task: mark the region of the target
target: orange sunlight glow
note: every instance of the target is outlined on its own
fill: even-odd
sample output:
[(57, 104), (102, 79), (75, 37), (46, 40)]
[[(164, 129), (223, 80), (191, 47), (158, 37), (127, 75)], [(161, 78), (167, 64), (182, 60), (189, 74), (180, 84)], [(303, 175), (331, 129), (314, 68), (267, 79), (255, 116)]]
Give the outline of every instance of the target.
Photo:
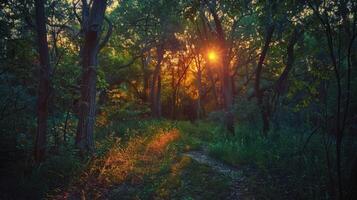
[(208, 59), (212, 62), (213, 62), (217, 61), (217, 57), (218, 59), (216, 52), (212, 50), (211, 49), (208, 53)]
[(214, 49), (210, 49), (209, 51), (208, 49), (207, 55), (208, 61), (214, 63), (216, 63), (218, 60), (219, 59), (217, 51)]
[(154, 153), (158, 153), (162, 152), (166, 149), (167, 145), (173, 141), (177, 140), (180, 136), (180, 134), (178, 130), (177, 129), (173, 129), (167, 132), (164, 132), (156, 136), (148, 145), (148, 146), (147, 152)]

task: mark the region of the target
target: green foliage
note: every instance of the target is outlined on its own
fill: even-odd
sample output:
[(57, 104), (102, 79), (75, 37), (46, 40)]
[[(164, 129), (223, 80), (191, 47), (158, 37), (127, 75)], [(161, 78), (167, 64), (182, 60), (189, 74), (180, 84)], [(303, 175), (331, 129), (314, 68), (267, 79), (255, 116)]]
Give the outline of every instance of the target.
[(173, 175), (170, 172), (171, 165), (168, 165), (161, 170), (158, 174), (155, 174), (150, 177), (146, 177), (142, 186), (138, 188), (130, 187), (130, 185), (126, 185), (113, 191), (110, 199), (116, 199), (119, 197), (122, 199), (132, 199), (133, 197), (137, 197), (141, 199), (149, 199), (153, 198), (162, 199), (219, 199), (226, 198), (230, 191), (229, 188), (229, 179), (218, 174), (207, 166), (199, 164), (197, 162), (188, 160), (185, 162), (188, 162), (179, 174)]
[(258, 114), (260, 111), (257, 105), (256, 100), (248, 100), (244, 97), (239, 97), (235, 99), (237, 100), (236, 101), (234, 110), (235, 116), (239, 122), (241, 122), (248, 123), (252, 125), (255, 124), (259, 124), (261, 119), (260, 115)]
[[(6, 180), (8, 181), (7, 190), (4, 197), (5, 199), (14, 196), (19, 199), (40, 199), (51, 193), (55, 193), (67, 186), (78, 177), (78, 175), (84, 168), (85, 164), (79, 156), (77, 152), (73, 150), (73, 146), (62, 146), (44, 162), (39, 165), (32, 166), (30, 161), (26, 163), (20, 162), (10, 168), (5, 169), (7, 173)], [(21, 176), (18, 174), (14, 176), (14, 173), (18, 173), (22, 172)], [(18, 153), (16, 156), (20, 156)]]
[(253, 129), (249, 126), (240, 125), (237, 129), (236, 134), (232, 137), (226, 138), (222, 137), (217, 140), (212, 141), (209, 147), (209, 149), (212, 155), (234, 165), (254, 164), (262, 168), (278, 163), (282, 160), (286, 159), (288, 155), (297, 152), (297, 147), (295, 142), (297, 141), (297, 133), (288, 133), (293, 130), (287, 130), (287, 134), (284, 130), (280, 133), (271, 133), (269, 138), (263, 137), (259, 130)]
[[(255, 129), (250, 125), (239, 125), (234, 136), (229, 138), (221, 137), (209, 143), (209, 152), (214, 157), (232, 165), (245, 169), (244, 173), (247, 177), (249, 181), (249, 188), (252, 189), (258, 198), (284, 199), (290, 196), (295, 196), (301, 199), (313, 197), (325, 198), (328, 193), (327, 183), (328, 172), (326, 169), (326, 147), (323, 141), (325, 140), (323, 135), (316, 133), (306, 142), (310, 134), (307, 130), (296, 129), (292, 128), (286, 128), (276, 131), (271, 131), (268, 137), (264, 137)], [(344, 151), (345, 158), (351, 157), (353, 153), (352, 149)], [(352, 147), (356, 145), (345, 142), (345, 147)], [(335, 159), (333, 155), (329, 154), (330, 159)], [(330, 145), (327, 150), (334, 151)], [(349, 166), (348, 161), (344, 160), (347, 166)], [(345, 174), (349, 174), (348, 170)]]
[(98, 139), (107, 137), (107, 136), (111, 137), (115, 136), (116, 137), (120, 137), (125, 140), (138, 135), (143, 135), (150, 136), (152, 135), (160, 129), (163, 130), (169, 130), (176, 126), (174, 124), (167, 120), (153, 120), (147, 119), (149, 120), (127, 120), (129, 121), (115, 123), (109, 126), (99, 127), (97, 129), (97, 133), (96, 135)]
[[(356, 41), (351, 40), (357, 21), (355, 1), (329, 1), (323, 4), (319, 1), (234, 1), (230, 0), (210, 1), (130, 0), (117, 2), (109, 1), (101, 42), (110, 24), (107, 19), (113, 24), (113, 33), (105, 46), (100, 52), (96, 83), (97, 102), (95, 135), (97, 168), (93, 171), (99, 171), (110, 152), (123, 150), (137, 168), (128, 173), (129, 179), (112, 194), (113, 198), (204, 199), (222, 199), (228, 191), (229, 180), (219, 175), (208, 167), (182, 157), (180, 153), (192, 150), (209, 151), (210, 155), (233, 166), (244, 168), (250, 189), (256, 193), (258, 199), (287, 199), (293, 197), (299, 199), (325, 199), (337, 192), (332, 190), (337, 184), (336, 149), (336, 123), (344, 127), (342, 150), (342, 178), (345, 192), (357, 149), (355, 131), (357, 100)], [(46, 1), (45, 6), (51, 68), (51, 90), (48, 113), (47, 160), (38, 166), (32, 160), (36, 131), (36, 102), (38, 95), (39, 63), (34, 22), (34, 2), (26, 0), (9, 0), (0, 2), (0, 155), (3, 175), (0, 181), (0, 199), (40, 199), (48, 195), (57, 194), (78, 183), (88, 166), (87, 160), (79, 157), (74, 144), (79, 106), (81, 80), (82, 76), (80, 48), (83, 42), (83, 31), (80, 23), (81, 13), (81, 1)], [(229, 56), (222, 55), (222, 61), (227, 62), (233, 82), (232, 89), (235, 99), (232, 109), (237, 124), (235, 135), (229, 135), (223, 126), (227, 115), (221, 109), (224, 99), (221, 77), (221, 63), (214, 67), (205, 61), (206, 47), (218, 46), (221, 41), (229, 46)], [(163, 118), (188, 119), (194, 121), (199, 105), (202, 112), (200, 118), (208, 121), (187, 122), (150, 119), (150, 102), (148, 93), (155, 66), (158, 62), (157, 53), (160, 46), (165, 50), (160, 71), (161, 85), (160, 90)], [(126, 148), (133, 142), (141, 150), (158, 135), (172, 131), (179, 130), (180, 137), (165, 148), (164, 154), (157, 158), (157, 163), (150, 165), (139, 159), (143, 152)], [(265, 44), (267, 27), (274, 25), (272, 40), (268, 47), (261, 74), (260, 85), (263, 96), (262, 105), (256, 101), (255, 87), (256, 67)], [(279, 94), (275, 92), (277, 82), (286, 68), (289, 54), (293, 62), (287, 78), (284, 82), (284, 91)], [(265, 138), (261, 134), (261, 113), (268, 110), (271, 129)], [(145, 175), (138, 185), (133, 183), (146, 166), (160, 170)], [(305, 31), (298, 37), (290, 53), (288, 48), (295, 30)], [(314, 127), (320, 127), (311, 137), (308, 130)], [(112, 173), (121, 167), (121, 163), (110, 167)], [(348, 60), (352, 63), (351, 73), (348, 77)], [(222, 25), (222, 36), (218, 32), (218, 24)], [(335, 112), (340, 101), (341, 113)], [(336, 73), (342, 82), (337, 84)], [(347, 51), (350, 44), (351, 50), (350, 58)], [(115, 159), (118, 153), (114, 152), (111, 158)], [(349, 107), (345, 107), (349, 96)], [(219, 19), (214, 19), (214, 11)], [(322, 20), (330, 25), (321, 24)]]
[(185, 151), (194, 150), (200, 149), (205, 146), (210, 142), (221, 137), (218, 135), (224, 131), (223, 127), (219, 126), (215, 123), (200, 121), (193, 123), (185, 121), (180, 121), (176, 123), (177, 128), (181, 131), (181, 138), (179, 142), (178, 141), (178, 145), (180, 149)]
[[(198, 138), (202, 136), (206, 133), (209, 134), (211, 126), (207, 123), (200, 123), (200, 126), (191, 124), (187, 122), (153, 121), (144, 121), (137, 124), (135, 128), (130, 129), (131, 133), (137, 135), (130, 138), (136, 140), (147, 137), (155, 139), (158, 133), (172, 130), (177, 127), (179, 130), (179, 140), (173, 143), (168, 145), (166, 149), (160, 157), (153, 163), (147, 162), (135, 162), (137, 165), (120, 186), (114, 187), (109, 193), (109, 199), (130, 199), (134, 198), (145, 199), (220, 199), (227, 197), (230, 192), (230, 179), (219, 174), (208, 166), (203, 165), (196, 162), (187, 157), (182, 157), (180, 154), (183, 149), (181, 145), (187, 145), (191, 144), (188, 137), (191, 136)], [(150, 159), (155, 159), (155, 155), (149, 154)], [(135, 154), (140, 154), (140, 152), (131, 152)], [(141, 170), (143, 170), (143, 176), (140, 175)], [(185, 133), (182, 131), (189, 131), (189, 133)]]
[[(223, 127), (215, 123), (199, 122), (195, 124), (187, 122), (177, 122), (176, 125), (181, 131), (181, 138), (177, 143), (179, 151), (207, 149), (211, 156), (226, 163), (241, 169), (246, 180), (244, 184), (253, 192), (255, 197), (259, 199), (285, 199), (295, 195), (298, 199), (308, 199), (312, 197), (321, 198), (326, 198), (330, 195), (328, 191), (328, 172), (326, 166), (326, 147), (329, 153), (328, 154), (330, 161), (336, 159), (333, 153), (335, 147), (330, 143), (333, 138), (326, 138), (320, 131), (314, 132), (311, 136), (311, 130), (307, 127), (303, 129), (301, 125), (294, 128), (284, 123), (279, 130), (273, 130), (268, 133), (268, 137), (263, 137), (260, 131), (250, 123), (240, 124), (236, 127), (236, 132), (234, 136), (230, 136), (225, 133)], [(350, 172), (351, 164), (348, 158), (352, 157), (357, 147), (356, 141), (348, 137), (344, 142), (343, 158), (342, 162), (344, 167), (344, 181), (348, 182)], [(336, 167), (333, 163), (330, 163), (331, 170), (334, 171)], [(326, 146), (325, 141), (331, 144)]]

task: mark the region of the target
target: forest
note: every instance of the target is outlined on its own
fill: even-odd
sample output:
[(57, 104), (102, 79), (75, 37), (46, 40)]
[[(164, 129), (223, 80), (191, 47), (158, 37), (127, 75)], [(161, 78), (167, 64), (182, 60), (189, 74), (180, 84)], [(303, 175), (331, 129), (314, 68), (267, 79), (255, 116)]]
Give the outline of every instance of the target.
[(107, 199), (154, 200), (179, 199), (185, 200), (234, 199), (243, 200), (266, 199), (320, 199), (357, 200), (357, 0), (0, 0), (0, 199), (59, 199), (77, 200)]

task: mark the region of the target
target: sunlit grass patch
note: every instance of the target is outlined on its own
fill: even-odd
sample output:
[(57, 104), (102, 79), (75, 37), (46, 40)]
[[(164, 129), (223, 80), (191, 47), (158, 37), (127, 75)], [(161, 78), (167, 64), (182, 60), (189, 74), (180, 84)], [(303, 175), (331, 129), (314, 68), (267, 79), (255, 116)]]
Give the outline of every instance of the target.
[(199, 135), (209, 133), (206, 127), (195, 127), (195, 125), (189, 124), (183, 125), (185, 129), (192, 131), (183, 133), (180, 123), (171, 123), (165, 122), (163, 126), (158, 123), (150, 123), (144, 126), (145, 128), (132, 129), (135, 134), (131, 138), (120, 140), (115, 137), (111, 138), (105, 143), (98, 144), (100, 148), (109, 148), (90, 163), (88, 171), (83, 175), (79, 185), (75, 190), (79, 191), (80, 195), (90, 198), (129, 199), (170, 199), (174, 198), (185, 199), (219, 199), (229, 194), (229, 188), (230, 180), (216, 172), (209, 167), (196, 162), (187, 157), (182, 157), (180, 154), (182, 150), (180, 145), (190, 145), (184, 138), (188, 138), (190, 134)]
[(119, 183), (125, 180), (130, 172), (134, 169), (137, 160), (142, 159), (140, 153), (144, 150), (145, 140), (147, 138), (138, 137), (134, 137), (129, 141), (125, 147), (119, 144), (115, 144), (108, 152), (103, 158), (96, 160), (91, 169), (91, 173), (98, 169), (99, 169), (99, 173), (98, 180), (100, 181), (104, 181), (108, 183)]
[(154, 136), (151, 141), (148, 145), (147, 149), (147, 153), (158, 153), (163, 152), (170, 143), (178, 139), (179, 139), (180, 135), (179, 131), (177, 129), (173, 129), (169, 131), (165, 131)]
[(126, 141), (123, 141), (119, 139), (113, 138), (103, 146), (110, 145), (109, 149), (104, 153), (93, 159), (89, 165), (87, 170), (83, 173), (78, 184), (71, 190), (78, 190), (85, 196), (89, 198), (99, 198), (106, 194), (110, 188), (117, 186), (124, 183), (129, 183), (133, 185), (140, 185), (144, 180), (144, 178), (160, 171), (165, 163), (171, 163), (171, 160), (175, 158), (176, 154), (174, 148), (169, 148), (170, 144), (179, 139), (180, 135), (180, 131), (174, 128), (168, 129), (155, 128), (154, 131), (152, 126), (148, 126), (147, 128), (150, 134), (135, 135)]
[(123, 146), (120, 144), (115, 144), (108, 152), (103, 158), (97, 160), (93, 167), (90, 171), (94, 171), (99, 168), (99, 173), (98, 180), (116, 184), (120, 183), (127, 179), (129, 175), (137, 174), (133, 176), (137, 178), (151, 172), (156, 162), (160, 162), (160, 155), (165, 152), (168, 145), (179, 137), (179, 133), (177, 129), (173, 129), (169, 131), (165, 131), (159, 130), (157, 134), (150, 138), (142, 136), (143, 137), (134, 137), (130, 139), (127, 145)]

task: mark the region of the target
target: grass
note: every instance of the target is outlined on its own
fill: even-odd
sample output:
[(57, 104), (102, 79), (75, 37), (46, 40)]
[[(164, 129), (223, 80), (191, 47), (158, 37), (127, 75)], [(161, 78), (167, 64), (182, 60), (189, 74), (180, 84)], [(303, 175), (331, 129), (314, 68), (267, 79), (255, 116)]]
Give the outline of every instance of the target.
[[(248, 188), (255, 193), (256, 199), (285, 199), (293, 197), (297, 199), (309, 199), (313, 198), (322, 199), (330, 198), (328, 191), (328, 176), (326, 156), (326, 148), (324, 144), (326, 137), (318, 133), (313, 135), (308, 144), (305, 143), (310, 134), (308, 130), (288, 128), (284, 128), (270, 132), (267, 137), (263, 137), (260, 132), (252, 127), (242, 124), (236, 127), (236, 132), (234, 136), (227, 137), (222, 131), (219, 137), (212, 128), (212, 138), (205, 143), (208, 147), (209, 154), (217, 159), (242, 169), (247, 179)], [(353, 157), (357, 145), (352, 138), (346, 138), (343, 153), (343, 165), (346, 169), (344, 172), (345, 176), (344, 183), (348, 182), (348, 177), (351, 162), (347, 159)], [(334, 144), (327, 147), (332, 165), (332, 171), (336, 171), (334, 164)], [(306, 144), (305, 149), (302, 148)]]
[[(96, 199), (100, 198), (113, 199), (165, 199), (225, 199), (231, 192), (231, 178), (223, 176), (209, 167), (196, 162), (180, 154), (186, 151), (205, 149), (213, 157), (238, 168), (243, 171), (244, 180), (244, 188), (248, 188), (256, 199), (285, 199), (293, 197), (297, 199), (328, 199), (328, 174), (326, 166), (326, 157), (322, 134), (314, 134), (305, 149), (301, 151), (309, 134), (308, 131), (286, 128), (270, 132), (267, 137), (262, 137), (260, 133), (248, 125), (237, 125), (235, 136), (228, 135), (221, 126), (211, 122), (200, 121), (193, 124), (185, 121), (147, 120), (113, 124), (99, 128), (96, 133), (97, 155), (91, 159), (80, 159), (71, 145), (59, 150), (57, 154), (52, 156), (43, 164), (32, 169), (28, 177), (19, 187), (23, 193), (24, 198), (32, 198), (39, 199), (45, 196), (50, 199), (77, 198)], [(343, 151), (344, 180), (348, 178), (349, 166), (348, 158), (357, 150), (355, 140), (346, 138)], [(330, 159), (334, 160), (333, 145), (329, 145)], [(27, 196), (32, 190), (37, 192)]]
[(122, 199), (197, 199), (223, 199), (230, 193), (229, 188), (229, 179), (218, 174), (209, 167), (196, 162), (187, 157), (182, 157), (182, 158), (174, 161), (168, 165), (162, 167), (160, 171), (146, 176), (141, 183), (126, 182), (112, 191), (110, 195), (110, 199), (116, 199), (119, 197)]
[[(84, 197), (90, 199), (106, 198), (111, 199), (150, 199), (223, 199), (230, 194), (230, 179), (221, 175), (213, 170), (209, 167), (198, 163), (185, 156), (181, 156), (181, 152), (189, 149), (194, 146), (194, 140), (198, 140), (203, 133), (201, 129), (184, 122), (152, 121), (148, 121), (127, 130), (128, 135), (119, 140), (117, 136), (110, 134), (97, 145), (100, 152), (96, 158), (91, 161), (86, 170), (83, 171), (79, 179), (75, 182), (67, 189), (58, 193), (48, 196), (53, 199), (60, 199), (64, 197)], [(208, 127), (202, 126), (208, 129), (203, 129), (209, 134)], [(197, 139), (193, 139), (189, 135), (193, 136)]]
[(202, 149), (202, 147), (205, 147), (223, 136), (223, 128), (215, 123), (210, 122), (200, 121), (194, 124), (191, 123), (187, 121), (178, 121), (180, 122), (176, 122), (176, 127), (180, 130), (181, 134), (181, 139), (179, 142), (180, 147), (184, 151), (195, 150)]

